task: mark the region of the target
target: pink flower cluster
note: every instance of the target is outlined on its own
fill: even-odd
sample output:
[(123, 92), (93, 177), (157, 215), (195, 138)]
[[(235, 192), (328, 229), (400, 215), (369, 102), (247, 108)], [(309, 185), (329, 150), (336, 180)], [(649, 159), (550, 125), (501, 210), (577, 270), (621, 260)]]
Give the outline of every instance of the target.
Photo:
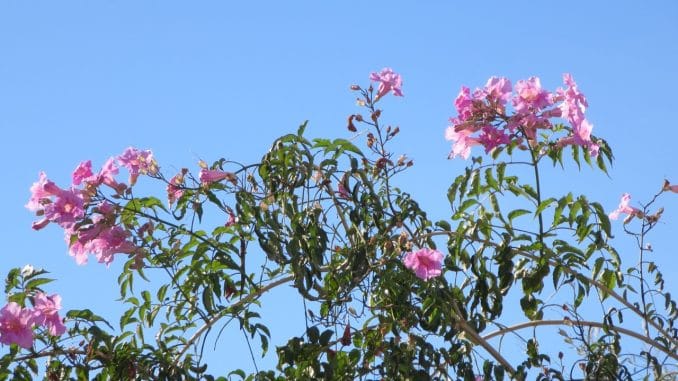
[(91, 161), (84, 161), (77, 166), (72, 175), (72, 185), (67, 189), (62, 189), (49, 180), (44, 172), (40, 172), (38, 181), (30, 187), (31, 195), (26, 207), (42, 218), (33, 223), (33, 228), (38, 231), (53, 222), (64, 229), (70, 255), (74, 256), (78, 264), (87, 263), (87, 253), (94, 253), (99, 261), (108, 265), (112, 262), (114, 253), (134, 253), (135, 247), (129, 239), (130, 233), (117, 224), (117, 207), (104, 201), (98, 201), (96, 196), (100, 186), (105, 185), (111, 188), (120, 196), (129, 186), (114, 179), (119, 172), (118, 165), (126, 167), (130, 174), (130, 186), (134, 184), (140, 174), (157, 174), (158, 166), (151, 151), (144, 151), (129, 147), (119, 156), (108, 159), (98, 173), (93, 173)]
[(379, 73), (375, 72), (371, 73), (369, 79), (374, 82), (378, 82), (379, 85), (375, 101), (379, 99), (391, 91), (394, 96), (403, 96), (402, 89), (402, 77), (398, 74), (394, 72), (391, 68), (383, 68)]
[(403, 259), (403, 263), (405, 267), (415, 272), (415, 275), (421, 279), (426, 280), (442, 275), (442, 266), (443, 254), (436, 250), (432, 250), (427, 248), (423, 248), (418, 251), (407, 253)]
[[(592, 156), (597, 156), (600, 147), (590, 139), (592, 125), (586, 120), (584, 113), (588, 105), (585, 97), (578, 89), (577, 85), (569, 74), (564, 74), (565, 89), (559, 88), (553, 94), (542, 88), (540, 79), (536, 77), (518, 81), (513, 87), (509, 79), (501, 77), (491, 77), (484, 87), (472, 91), (464, 85), (454, 102), (458, 115), (450, 119), (451, 124), (446, 130), (445, 135), (446, 139), (454, 142), (449, 157), (453, 158), (459, 156), (465, 159), (470, 156), (471, 146), (482, 145), (487, 153), (500, 146), (508, 144), (512, 141), (526, 139), (531, 143), (535, 140), (539, 129), (549, 129), (553, 127), (551, 118), (562, 118), (567, 120), (572, 128), (572, 134), (557, 141), (558, 146), (575, 145), (586, 147)], [(507, 115), (507, 109), (510, 105), (513, 109), (513, 115)]]
[(96, 256), (98, 263), (105, 263), (107, 266), (111, 264), (116, 253), (124, 253), (131, 254), (136, 252), (136, 247), (130, 240), (131, 233), (116, 223), (117, 211), (116, 207), (104, 201), (99, 204), (92, 210), (91, 223), (83, 224), (76, 229), (65, 229), (65, 240), (69, 248), (69, 254), (74, 257), (77, 264), (82, 265), (86, 264), (88, 260), (88, 254), (92, 253)]
[(61, 308), (61, 297), (56, 294), (48, 296), (39, 291), (33, 298), (33, 308), (24, 308), (15, 302), (11, 302), (4, 306), (0, 311), (0, 343), (7, 345), (16, 344), (27, 349), (31, 348), (33, 343), (33, 327), (37, 325), (46, 328), (51, 336), (59, 336), (66, 332), (66, 328), (58, 313)]

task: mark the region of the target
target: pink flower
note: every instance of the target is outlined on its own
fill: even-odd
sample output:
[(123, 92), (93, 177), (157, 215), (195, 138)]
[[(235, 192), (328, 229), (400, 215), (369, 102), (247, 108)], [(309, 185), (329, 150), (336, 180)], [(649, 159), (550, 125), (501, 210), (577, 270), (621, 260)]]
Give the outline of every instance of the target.
[[(632, 207), (628, 205), (630, 201), (631, 197), (629, 193), (624, 193), (621, 198), (620, 204), (617, 209), (612, 212), (608, 215), (610, 219), (615, 220), (618, 218), (621, 213), (627, 214), (631, 217), (635, 216), (642, 217), (642, 213), (639, 209)], [(625, 221), (625, 223), (629, 221)]]
[(40, 215), (45, 216), (39, 221), (34, 222), (32, 226), (35, 231), (43, 228), (50, 222), (55, 222), (64, 228), (68, 228), (74, 224), (78, 219), (84, 216), (84, 201), (81, 192), (73, 189), (67, 190), (62, 189), (46, 178), (44, 172), (41, 172), (39, 181), (33, 184), (31, 188), (32, 195), (26, 207)]
[[(68, 246), (69, 250), (69, 255), (74, 257), (75, 260), (78, 265), (83, 265), (87, 263), (88, 259), (88, 253), (87, 240), (80, 238), (78, 232), (75, 232), (69, 229), (65, 229), (65, 240)], [(81, 229), (80, 232), (84, 232)]]
[(521, 80), (516, 83), (515, 88), (516, 94), (513, 99), (513, 106), (517, 112), (522, 113), (543, 109), (551, 104), (551, 98), (548, 92), (542, 89), (539, 77), (531, 77), (527, 80)]
[(670, 191), (674, 193), (678, 193), (678, 184), (673, 184), (672, 186), (668, 180), (664, 180), (663, 191)]
[(206, 185), (226, 179), (235, 184), (237, 180), (234, 174), (230, 172), (228, 172), (217, 170), (210, 170), (205, 168), (201, 168), (199, 175), (199, 179), (202, 185)]
[(92, 170), (92, 165), (90, 160), (82, 162), (77, 166), (72, 175), (72, 185), (79, 185), (83, 182), (89, 183), (96, 181), (96, 177), (94, 177)]
[(491, 77), (485, 85), (484, 92), (488, 100), (492, 102), (496, 102), (503, 105), (509, 100), (511, 96), (512, 88), (511, 81), (504, 77)]
[(118, 182), (115, 179), (115, 177), (119, 172), (118, 166), (115, 164), (116, 158), (109, 158), (102, 167), (100, 171), (97, 175), (97, 181), (100, 185), (102, 183), (111, 187), (112, 188), (117, 190), (119, 186)]
[(10, 302), (0, 310), (0, 342), (6, 345), (15, 344), (26, 349), (31, 348), (33, 343), (33, 334), (32, 330), (34, 314), (32, 310), (23, 308), (18, 304), (14, 302)]
[(35, 323), (47, 327), (51, 336), (59, 336), (65, 333), (66, 329), (61, 318), (59, 316), (58, 312), (61, 308), (61, 297), (57, 294), (48, 296), (41, 292), (38, 292), (34, 298), (34, 312), (35, 310), (34, 319)]
[(229, 227), (233, 226), (237, 223), (237, 219), (235, 215), (232, 210), (228, 210), (228, 213), (229, 217), (226, 223), (225, 222), (225, 227)]
[(69, 254), (75, 258), (77, 265), (85, 265), (88, 261), (88, 254), (92, 253), (96, 256), (99, 263), (105, 263), (108, 267), (114, 258), (114, 254), (121, 253), (132, 254), (139, 250), (129, 239), (131, 234), (119, 225), (111, 226), (112, 222), (104, 215), (97, 215), (93, 217), (94, 224), (82, 227), (78, 231), (66, 230), (65, 239), (69, 247)]
[(452, 150), (448, 156), (448, 158), (453, 158), (459, 156), (465, 159), (469, 158), (471, 147), (475, 145), (479, 145), (480, 143), (477, 138), (470, 137), (471, 132), (467, 130), (455, 131), (455, 126), (450, 126), (446, 129), (445, 136), (446, 140), (451, 141), (455, 141), (453, 145)]
[(39, 174), (39, 180), (33, 184), (30, 188), (31, 196), (28, 202), (25, 206), (28, 209), (35, 212), (35, 211), (42, 210), (44, 206), (41, 200), (50, 198), (50, 194), (44, 190), (44, 186), (48, 180), (45, 173), (41, 171)]
[(170, 206), (175, 202), (182, 196), (184, 192), (181, 187), (184, 183), (184, 176), (186, 172), (187, 174), (187, 169), (183, 168), (181, 172), (177, 174), (169, 180), (166, 189), (168, 197), (168, 203)]
[(345, 185), (340, 180), (337, 185), (337, 192), (340, 198), (346, 199), (350, 199), (350, 195), (349, 191)]
[(556, 100), (561, 100), (564, 102), (559, 106), (563, 118), (567, 119), (572, 125), (579, 125), (584, 118), (584, 114), (588, 105), (586, 98), (579, 90), (574, 80), (570, 74), (566, 73), (563, 76), (563, 80), (567, 87), (566, 89), (558, 89), (556, 93)]
[(402, 79), (400, 75), (396, 73), (390, 68), (384, 68), (381, 72), (377, 73), (371, 73), (369, 79), (375, 82), (379, 82), (379, 86), (377, 95), (375, 100), (377, 100), (385, 95), (390, 91), (392, 92), (394, 96), (403, 96), (402, 89)]
[(44, 209), (45, 213), (45, 218), (60, 225), (61, 227), (68, 228), (75, 224), (76, 221), (84, 216), (84, 202), (81, 193), (76, 190), (64, 190), (60, 189), (54, 185), (54, 187), (58, 189), (58, 193), (55, 194), (56, 198), (54, 202), (46, 205)]
[(88, 242), (86, 246), (89, 251), (94, 253), (99, 263), (104, 263), (108, 266), (112, 263), (114, 254), (119, 253), (125, 253), (130, 254), (135, 252), (136, 246), (128, 240), (130, 233), (118, 225), (102, 230), (95, 238)]
[(423, 248), (418, 251), (407, 253), (403, 259), (405, 267), (415, 272), (415, 275), (421, 279), (428, 280), (431, 278), (439, 276), (442, 274), (442, 266), (443, 254), (436, 250), (431, 250), (427, 248)]
[(454, 122), (456, 124), (466, 121), (472, 118), (474, 111), (474, 98), (471, 96), (469, 87), (462, 86), (460, 92), (454, 102), (458, 115)]
[(482, 128), (482, 131), (478, 138), (479, 143), (484, 146), (486, 153), (489, 153), (494, 148), (503, 144), (508, 144), (510, 141), (510, 137), (502, 130), (500, 130), (491, 125), (487, 125)]
[(579, 125), (573, 126), (573, 135), (560, 139), (557, 144), (560, 146), (573, 145), (583, 146), (588, 148), (589, 152), (592, 157), (596, 157), (599, 152), (599, 145), (593, 142), (590, 137), (592, 128), (593, 126), (584, 118)]
[(140, 150), (133, 147), (128, 147), (122, 154), (117, 157), (117, 162), (122, 166), (126, 167), (130, 173), (129, 184), (134, 185), (137, 179), (140, 174), (148, 174), (155, 175), (158, 171), (158, 166), (150, 150)]

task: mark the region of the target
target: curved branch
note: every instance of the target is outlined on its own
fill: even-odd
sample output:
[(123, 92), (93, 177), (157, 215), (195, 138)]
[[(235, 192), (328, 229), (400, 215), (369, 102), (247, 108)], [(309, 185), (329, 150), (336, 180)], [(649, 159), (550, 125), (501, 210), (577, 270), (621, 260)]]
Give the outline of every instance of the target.
[(479, 335), (474, 328), (467, 324), (460, 311), (455, 301), (452, 305), (457, 322), (458, 327), (471, 337), (471, 341), (481, 346), (493, 357), (509, 372), (511, 379), (516, 378), (516, 371), (510, 364), (493, 346), (488, 343), (487, 339)]
[(291, 281), (294, 280), (294, 275), (290, 275), (272, 282), (241, 299), (227, 308), (220, 311), (212, 317), (191, 336), (185, 344), (184, 348), (176, 357), (173, 363), (173, 367), (177, 365), (179, 361), (189, 349), (202, 335), (205, 331), (209, 329), (228, 313), (241, 307), (241, 306), (253, 301), (260, 296), (270, 290), (276, 287)]
[(548, 326), (556, 326), (560, 325), (571, 326), (580, 326), (607, 329), (632, 337), (645, 343), (652, 347), (657, 349), (675, 360), (678, 360), (678, 355), (674, 352), (653, 340), (634, 331), (622, 327), (610, 326), (597, 322), (580, 320), (575, 321), (568, 319), (564, 319), (562, 320), (544, 320), (530, 321), (503, 328), (482, 337), (485, 340), (489, 340), (495, 337), (504, 335), (511, 332), (531, 327)]
[[(678, 347), (678, 340), (671, 335), (652, 319), (646, 319), (642, 312), (615, 291), (607, 287), (603, 284), (577, 271), (570, 267), (561, 264), (549, 258), (548, 262), (550, 266), (560, 266), (563, 272), (584, 280), (595, 287), (599, 290), (607, 294), (632, 311), (644, 320), (655, 329), (666, 339), (672, 343), (672, 345)], [(528, 252), (519, 250), (511, 247), (513, 253), (538, 262), (540, 258)], [(454, 236), (458, 233), (451, 231), (441, 231), (424, 234), (421, 236), (436, 236), (441, 235), (450, 236)], [(492, 242), (482, 242), (485, 244), (498, 248), (499, 244)], [(464, 238), (474, 241), (480, 241), (466, 235)]]

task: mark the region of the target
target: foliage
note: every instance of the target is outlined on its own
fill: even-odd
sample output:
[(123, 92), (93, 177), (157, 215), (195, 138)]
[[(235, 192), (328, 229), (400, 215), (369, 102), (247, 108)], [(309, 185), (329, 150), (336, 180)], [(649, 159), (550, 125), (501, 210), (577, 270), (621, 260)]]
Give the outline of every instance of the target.
[[(591, 127), (583, 116), (587, 103), (570, 76), (565, 77), (566, 88), (548, 94), (536, 78), (518, 82), (514, 91), (507, 79), (494, 78), (473, 93), (464, 87), (455, 104), (460, 115), (453, 119), (446, 136), (455, 141), (451, 156), (468, 157), (472, 146), (484, 146), (487, 155), (474, 157), (449, 186), (450, 219), (431, 221), (412, 196), (395, 185), (397, 176), (414, 165), (412, 159), (391, 152), (389, 143), (399, 135), (399, 127), (384, 126), (378, 104), (387, 94), (402, 95), (400, 76), (387, 69), (370, 77), (379, 88), (354, 86), (362, 112), (348, 116), (348, 130), (356, 134), (353, 139), (307, 139), (305, 122), (296, 132), (278, 138), (258, 163), (247, 165), (222, 159), (202, 166), (198, 175), (185, 168), (172, 177), (162, 173), (153, 153), (130, 148), (93, 174), (90, 161), (76, 167), (70, 189), (61, 189), (41, 174), (28, 207), (42, 217), (34, 226), (35, 230), (54, 223), (66, 231), (71, 255), (82, 265), (92, 253), (100, 263), (127, 260), (118, 278), (121, 300), (126, 309), (118, 321), (108, 321), (89, 310), (66, 312), (67, 332), (57, 335), (29, 320), (26, 324), (33, 329), (33, 345), (25, 349), (8, 339), (11, 327), (0, 320), (0, 337), (8, 350), (0, 360), (0, 379), (31, 379), (42, 374), (48, 379), (216, 379), (202, 357), (208, 335), (227, 325), (237, 325), (251, 351), (252, 340), (259, 343), (261, 353), (268, 353), (271, 334), (266, 322), (274, 317), (259, 314), (260, 297), (278, 287), (292, 285), (306, 306), (306, 333), (275, 348), (277, 368), (247, 374), (236, 365), (219, 379), (277, 380), (288, 379), (456, 379), (463, 380), (542, 379), (675, 379), (678, 342), (676, 303), (664, 287), (665, 281), (655, 264), (645, 259), (647, 235), (660, 219), (662, 210), (653, 208), (660, 195), (677, 190), (669, 183), (642, 208), (620, 207), (618, 212), (627, 214), (623, 229), (637, 240), (640, 266), (624, 264), (612, 244), (612, 224), (602, 204), (579, 194), (543, 195), (539, 172), (563, 164), (569, 151), (573, 160), (606, 171), (614, 155), (604, 140), (591, 135)], [(50, 282), (46, 271), (29, 267), (10, 270), (6, 282), (7, 299), (28, 310)], [(159, 197), (136, 194), (136, 179), (161, 182), (167, 188), (168, 206)], [(127, 183), (117, 181), (119, 165), (131, 173)], [(560, 347), (551, 346), (554, 337), (542, 333), (550, 329), (563, 339)], [(518, 311), (524, 321), (514, 321)]]

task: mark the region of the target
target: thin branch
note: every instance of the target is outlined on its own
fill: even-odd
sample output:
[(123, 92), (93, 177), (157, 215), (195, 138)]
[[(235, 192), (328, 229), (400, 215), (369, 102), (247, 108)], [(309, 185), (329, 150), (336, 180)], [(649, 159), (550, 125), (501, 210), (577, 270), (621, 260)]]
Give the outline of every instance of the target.
[(512, 378), (516, 377), (516, 370), (511, 365), (493, 346), (489, 344), (487, 340), (479, 335), (474, 328), (469, 325), (463, 317), (455, 301), (452, 306), (458, 327), (470, 336), (471, 341), (481, 346), (505, 368)]
[[(644, 314), (637, 308), (616, 292), (594, 279), (590, 278), (568, 266), (564, 266), (552, 259), (548, 259), (549, 266), (560, 266), (563, 272), (584, 280), (610, 296), (626, 307), (645, 320), (673, 345), (678, 347), (678, 340), (670, 334), (652, 319), (645, 319)], [(516, 254), (537, 261), (541, 258), (528, 252), (519, 250), (512, 248), (511, 250)], [(424, 237), (429, 236), (436, 236), (441, 235), (452, 236), (456, 235), (456, 232), (448, 231), (440, 231), (438, 232), (433, 232), (421, 235)], [(498, 248), (500, 245), (492, 242), (482, 242), (485, 244)], [(473, 241), (473, 237), (464, 237)]]
[(575, 321), (568, 319), (561, 320), (538, 320), (525, 322), (504, 328), (498, 330), (482, 337), (486, 341), (498, 336), (503, 336), (508, 333), (526, 328), (544, 326), (557, 326), (562, 325), (570, 327), (572, 326), (587, 327), (606, 329), (635, 338), (636, 339), (642, 341), (652, 347), (661, 351), (673, 359), (678, 360), (678, 354), (655, 341), (634, 331), (621, 327), (611, 326), (607, 326), (603, 323), (590, 321), (579, 320)]
[(290, 275), (272, 282), (241, 299), (232, 305), (218, 312), (202, 326), (186, 341), (184, 349), (177, 355), (173, 363), (175, 367), (183, 356), (189, 349), (201, 336), (205, 331), (209, 329), (228, 313), (233, 311), (248, 303), (253, 301), (260, 296), (270, 290), (276, 287), (294, 280), (294, 275)]

